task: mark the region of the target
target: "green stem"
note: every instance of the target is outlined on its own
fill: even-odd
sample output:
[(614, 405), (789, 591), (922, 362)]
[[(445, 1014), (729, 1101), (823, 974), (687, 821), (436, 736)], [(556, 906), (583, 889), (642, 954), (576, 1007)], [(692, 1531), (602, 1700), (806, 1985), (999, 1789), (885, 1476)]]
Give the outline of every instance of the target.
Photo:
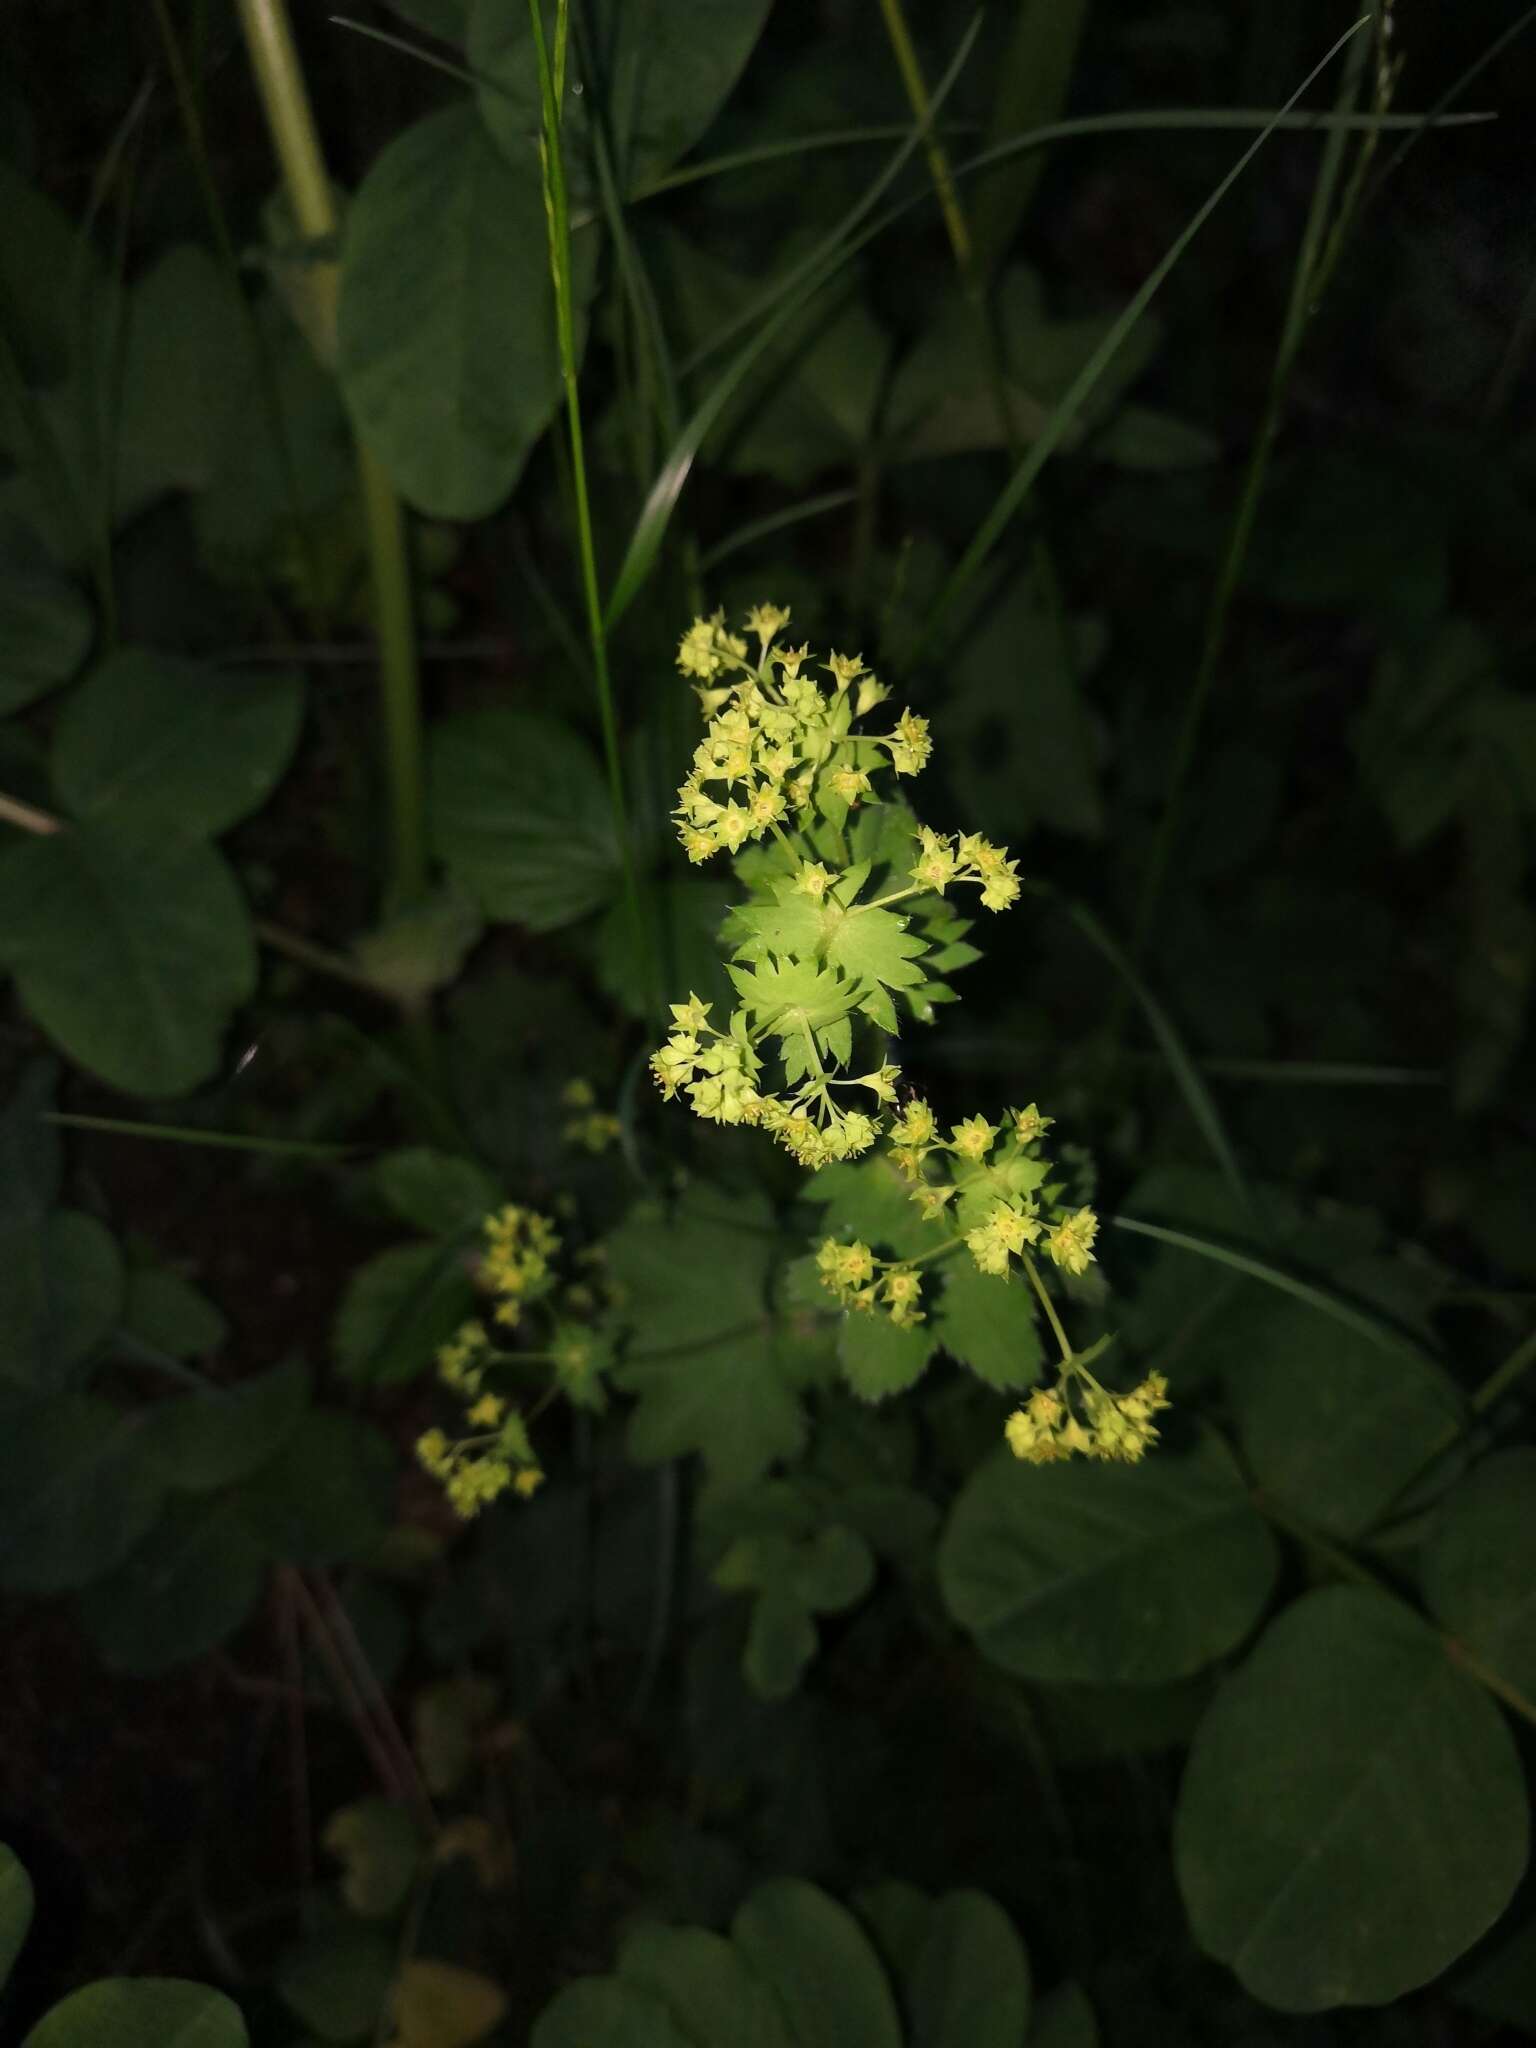
[(557, 0), (554, 68), (546, 43), (540, 0), (528, 0), (543, 103), (542, 153), (550, 259), (556, 302), (557, 337), (567, 417), (572, 473), (572, 486), (584, 600), (613, 816), (622, 856), (625, 890), (637, 957), (647, 965), (649, 1007), (655, 1008), (659, 1001), (649, 936), (640, 903), (608, 658), (607, 633), (600, 590), (584, 448), (571, 261), (571, 227), (560, 134), (561, 112), (560, 94), (567, 36), (568, 0)]
[(1536, 1330), (1533, 1330), (1499, 1367), (1494, 1370), (1474, 1392), (1471, 1402), (1473, 1413), (1478, 1416), (1485, 1415), (1536, 1362)]
[[(427, 867), (421, 775), (421, 720), (412, 588), (401, 505), (386, 474), (369, 451), (358, 444), (359, 492), (367, 527), (380, 659), (381, 706), (391, 826), (391, 895), (396, 905), (417, 901), (426, 891)], [(240, 21), (299, 237), (313, 246), (334, 243), (339, 222), (284, 0), (239, 0)], [(341, 271), (334, 257), (307, 265), (315, 322), (325, 356), (332, 354)]]
[[(1209, 702), (1226, 645), (1230, 615), (1247, 558), (1272, 455), (1281, 424), (1292, 370), (1309, 323), (1316, 310), (1316, 287), (1343, 162), (1347, 130), (1340, 124), (1329, 131), (1307, 218), (1263, 412), (1207, 614), (1199, 661), (1176, 740), (1173, 761), (1151, 853), (1144, 874), (1131, 947), (1132, 958), (1139, 961), (1146, 955), (1179, 828), (1181, 808)], [(1358, 94), (1371, 36), (1357, 34), (1347, 56), (1335, 110), (1341, 116), (1351, 109)]]
[(972, 244), (945, 146), (930, 120), (931, 109), (926, 84), (904, 15), (901, 0), (879, 0), (889, 39), (913, 112), (920, 122), (926, 123), (925, 155), (962, 281), (969, 283), (972, 272)]
[(1074, 1354), (1073, 1349), (1036, 1265), (1029, 1253), (1025, 1251), (1020, 1254), (1025, 1273), (1042, 1305), (1061, 1352), (1063, 1364), (1071, 1364)]

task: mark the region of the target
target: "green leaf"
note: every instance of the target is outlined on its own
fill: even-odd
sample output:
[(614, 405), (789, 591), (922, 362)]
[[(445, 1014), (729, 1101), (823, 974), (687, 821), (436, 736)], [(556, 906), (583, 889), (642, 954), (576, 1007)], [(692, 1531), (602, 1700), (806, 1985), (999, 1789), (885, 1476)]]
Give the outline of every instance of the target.
[(838, 1612), (854, 1605), (868, 1593), (874, 1577), (874, 1562), (866, 1541), (851, 1528), (835, 1522), (820, 1528), (810, 1542), (796, 1549), (785, 1590), (814, 1612)]
[(307, 1413), (287, 1440), (281, 1457), (269, 1460), (240, 1487), (237, 1497), (242, 1513), (276, 1559), (303, 1566), (337, 1564), (363, 1555), (373, 1548), (385, 1532), (398, 1458), (387, 1438), (373, 1425), (334, 1411), (318, 1410)]
[(1223, 1380), (1246, 1461), (1259, 1485), (1314, 1526), (1348, 1538), (1365, 1532), (1460, 1425), (1464, 1405), (1452, 1380), (1431, 1362), (1405, 1349), (1392, 1350), (1298, 1302), (1273, 1299), (1253, 1302), (1220, 1322), (1221, 1337), (1230, 1344)]
[[(572, 45), (560, 128), (568, 178), (578, 187), (592, 184), (590, 108), (601, 107), (618, 167), (621, 191), (628, 192), (667, 168), (702, 136), (738, 78), (767, 18), (770, 0), (666, 0), (638, 9), (626, 0), (602, 0), (590, 12), (591, 48), (601, 53), (601, 75), (585, 72)], [(510, 158), (521, 163), (542, 126), (542, 104), (528, 8), (517, 0), (471, 0), (467, 56), (480, 84), (480, 110), (487, 127)]]
[(341, 2043), (360, 2041), (372, 2034), (396, 1972), (396, 1944), (387, 1935), (371, 1928), (342, 1925), (315, 1935), (289, 1949), (279, 1960), (275, 1986), (281, 1998), (311, 2032), (325, 2041)]
[(144, 1677), (196, 1659), (228, 1639), (245, 1620), (259, 1597), (266, 1574), (267, 1554), (230, 1502), (174, 1499), (158, 1524), (120, 1567), (88, 1588), (81, 1599), (81, 1619), (102, 1660), (113, 1669)]
[(760, 1886), (739, 1909), (732, 1924), (733, 1941), (754, 1971), (774, 1992), (797, 2048), (901, 2048), (901, 2030), (891, 1988), (868, 1940), (853, 1915), (817, 1888), (796, 1879), (779, 1879)]
[(126, 1415), (91, 1396), (71, 1395), (54, 1400), (8, 1406), (0, 1439), (0, 1583), (17, 1592), (48, 1594), (75, 1589), (113, 1569), (148, 1530), (161, 1507), (162, 1485), (143, 1454), (143, 1425), (141, 1417)]
[(224, 1994), (200, 1984), (173, 1979), (106, 1978), (89, 1984), (60, 2001), (28, 2034), (21, 2048), (113, 2048), (247, 2048), (248, 2034), (238, 2007)]
[[(468, 102), (431, 113), (394, 139), (373, 164), (349, 208), (344, 240), (338, 336), (340, 380), (358, 429), (410, 503), (434, 517), (465, 520), (490, 514), (515, 487), (529, 453), (553, 415), (560, 389), (553, 292), (538, 155), (529, 139), (539, 131), (537, 114), (510, 154), (497, 151)], [(574, 239), (573, 288), (579, 320), (596, 277), (597, 231), (591, 227)]]
[(566, 1986), (541, 2013), (531, 2035), (530, 2048), (697, 2048), (697, 2040), (681, 2031), (664, 2003), (636, 1986), (615, 1978), (587, 1978)]
[(1040, 1376), (1043, 1354), (1032, 1295), (1025, 1283), (982, 1273), (964, 1251), (944, 1268), (943, 1290), (932, 1312), (932, 1327), (942, 1347), (983, 1381), (1002, 1391), (1032, 1386)]
[(177, 1359), (203, 1358), (219, 1350), (228, 1338), (228, 1323), (222, 1313), (199, 1289), (169, 1267), (137, 1266), (130, 1269), (122, 1314), (124, 1330), (137, 1339)]
[(101, 286), (98, 266), (88, 238), (51, 199), (43, 195), (6, 161), (0, 159), (0, 209), (7, 226), (0, 244), (0, 325), (16, 353), (20, 371), (29, 381), (50, 382), (60, 377), (68, 367)]
[(750, 1971), (737, 1949), (725, 1937), (698, 1928), (642, 1925), (627, 1936), (619, 1953), (617, 1973), (622, 1983), (650, 1994), (665, 2005), (693, 2048), (793, 2048), (772, 1996)]
[(747, 1486), (779, 1458), (793, 1457), (804, 1440), (804, 1420), (796, 1392), (778, 1352), (767, 1308), (767, 1283), (773, 1240), (769, 1207), (760, 1197), (733, 1197), (699, 1186), (670, 1215), (656, 1203), (637, 1204), (608, 1242), (610, 1272), (623, 1290), (621, 1311), (635, 1333), (634, 1345), (612, 1375), (616, 1384), (640, 1398), (629, 1425), (629, 1449), (643, 1463), (701, 1452), (714, 1479), (729, 1488)]
[[(843, 1240), (862, 1239), (877, 1251), (903, 1258), (914, 1256), (938, 1241), (933, 1225), (926, 1223), (912, 1199), (910, 1185), (884, 1155), (877, 1154), (859, 1161), (836, 1163), (818, 1170), (806, 1183), (803, 1192), (809, 1202), (825, 1208), (824, 1231)], [(819, 1290), (819, 1299), (825, 1306), (832, 1298)]]
[(466, 1272), (462, 1248), (451, 1242), (398, 1246), (382, 1252), (356, 1270), (349, 1281), (337, 1315), (333, 1346), (339, 1368), (348, 1379), (373, 1385), (395, 1385), (414, 1379), (431, 1369), (436, 1351), (477, 1309), (477, 1297)]
[(51, 570), (8, 565), (0, 570), (0, 716), (8, 716), (71, 679), (86, 657), (95, 627), (90, 609), (75, 585)]
[(1026, 1953), (1011, 1922), (995, 1901), (978, 1891), (955, 1891), (936, 1901), (927, 1916), (922, 1943), (914, 1961), (908, 1991), (911, 2019), (910, 2048), (1022, 2048), (1030, 2010), (1030, 1976)]
[(374, 1167), (374, 1183), (380, 1198), (401, 1221), (439, 1237), (460, 1238), (498, 1205), (498, 1189), (489, 1174), (476, 1162), (427, 1147), (414, 1147), (386, 1154)]
[(914, 987), (924, 980), (924, 970), (914, 964), (927, 951), (924, 939), (908, 930), (908, 920), (890, 911), (873, 907), (853, 910), (832, 926), (827, 939), (826, 961), (864, 984), (877, 984), (894, 989)]
[(144, 1453), (168, 1487), (190, 1492), (210, 1492), (248, 1477), (279, 1452), (297, 1426), (309, 1401), (309, 1375), (303, 1363), (295, 1359), (226, 1387), (174, 1396), (144, 1411)]
[(293, 754), (303, 710), (302, 679), (296, 671), (221, 671), (168, 655), (127, 648), (100, 662), (66, 704), (53, 738), (53, 776), (62, 804), (81, 820), (177, 836), (216, 836), (267, 801)]
[(898, 1326), (878, 1310), (846, 1312), (838, 1327), (837, 1351), (842, 1373), (855, 1394), (866, 1401), (879, 1401), (910, 1388), (920, 1379), (940, 1345), (931, 1323)]
[(23, 1181), (8, 1185), (0, 1196), (0, 1239), (9, 1255), (0, 1268), (0, 1379), (38, 1393), (63, 1388), (73, 1376), (73, 1370), (99, 1346), (117, 1320), (124, 1290), (123, 1262), (115, 1239), (96, 1218), (75, 1210), (61, 1209), (25, 1215), (32, 1193)]
[(1152, 1685), (1190, 1673), (1232, 1649), (1255, 1624), (1268, 1598), (1279, 1563), (1274, 1539), (1253, 1508), (1232, 1461), (1214, 1440), (1204, 1437), (1188, 1452), (1160, 1446), (1136, 1467), (1075, 1461), (1044, 1467), (1027, 1466), (1001, 1450), (974, 1475), (959, 1497), (939, 1550), (940, 1585), (951, 1614), (974, 1634), (983, 1653), (1016, 1675), (1041, 1681)]
[(422, 1861), (422, 1842), (413, 1819), (399, 1804), (375, 1795), (338, 1810), (328, 1820), (322, 1838), (325, 1848), (344, 1865), (339, 1887), (348, 1909), (362, 1918), (390, 1918), (403, 1906)]
[(135, 1094), (162, 1096), (188, 1091), (214, 1071), (232, 1010), (252, 994), (257, 974), (254, 941), (244, 902), (226, 865), (211, 847), (159, 833), (98, 823), (38, 839), (0, 854), (0, 961), (15, 974), (24, 1004), (70, 1057), (111, 1085)]
[(595, 753), (583, 738), (559, 720), (544, 715), (494, 708), (459, 715), (438, 725), (433, 737), (430, 770), (431, 828), (435, 849), (453, 876), (491, 916), (544, 932), (572, 922), (603, 906), (620, 889), (621, 865), (606, 782)]
[(1487, 1457), (1443, 1498), (1422, 1563), (1425, 1597), (1436, 1618), (1503, 1681), (1528, 1698), (1536, 1697), (1536, 1484), (1536, 1448), (1521, 1447)]
[(1529, 1817), (1520, 1760), (1496, 1706), (1450, 1659), (1442, 1639), (1406, 1607), (1372, 1590), (1336, 1586), (1307, 1595), (1286, 1611), (1219, 1695), (1196, 1735), (1182, 1786), (1173, 1839), (1178, 1878), (1196, 1937), (1209, 1953), (1230, 1965), (1250, 1994), (1287, 2012), (1313, 2012), (1344, 2004), (1385, 2004), (1432, 1980), (1484, 1933), (1504, 1909), (1527, 1860)]
[(753, 1602), (742, 1660), (742, 1674), (757, 1697), (771, 1701), (785, 1700), (794, 1692), (817, 1650), (818, 1638), (814, 1618), (807, 1607), (785, 1590), (770, 1587), (759, 1594)]
[(33, 1887), (25, 1868), (9, 1848), (0, 1843), (0, 1992), (4, 1988), (16, 1960), (23, 1946), (32, 1921), (34, 1905)]
[(810, 961), (764, 959), (749, 968), (731, 966), (728, 971), (746, 1009), (765, 1027), (784, 1039), (804, 1035), (805, 1030), (820, 1031), (845, 1016), (854, 1001), (855, 990), (835, 974), (818, 968)]
[(1085, 1993), (1074, 1980), (1059, 1986), (1037, 2004), (1034, 2025), (1029, 2038), (1028, 2048), (1098, 2048), (1099, 2034), (1093, 2009)]
[(250, 317), (219, 261), (198, 244), (182, 243), (169, 247), (135, 285), (128, 304), (115, 435), (116, 474), (120, 499), (131, 506), (146, 502), (168, 490), (203, 491), (214, 481), (231, 437), (263, 439), (271, 433), (265, 407), (253, 416), (242, 404), (253, 357)]

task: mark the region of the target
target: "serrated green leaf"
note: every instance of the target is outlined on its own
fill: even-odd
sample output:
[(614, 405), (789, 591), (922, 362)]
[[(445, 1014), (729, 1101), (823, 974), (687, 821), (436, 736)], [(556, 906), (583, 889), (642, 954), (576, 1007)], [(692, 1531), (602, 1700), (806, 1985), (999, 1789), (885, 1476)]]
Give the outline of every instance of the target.
[(222, 671), (169, 655), (125, 648), (98, 664), (66, 703), (53, 737), (53, 777), (61, 801), (78, 819), (181, 836), (216, 836), (265, 803), (291, 759), (303, 712), (303, 682), (297, 671)]
[(15, 974), (23, 1001), (41, 1027), (76, 1061), (116, 1088), (151, 1097), (191, 1090), (214, 1070), (232, 1012), (255, 989), (255, 945), (245, 904), (227, 867), (212, 847), (139, 827), (92, 823), (9, 849), (0, 857), (0, 962)]
[(1000, 1451), (976, 1472), (959, 1497), (939, 1550), (940, 1585), (950, 1612), (975, 1635), (982, 1652), (1018, 1676), (1047, 1681), (1156, 1684), (1196, 1670), (1238, 1644), (1263, 1612), (1280, 1562), (1274, 1539), (1254, 1509), (1230, 1456), (1205, 1436), (1187, 1452), (1162, 1446), (1136, 1467), (1078, 1461), (1034, 1468)]
[(838, 1329), (837, 1352), (843, 1376), (855, 1394), (865, 1401), (881, 1401), (916, 1384), (939, 1348), (939, 1339), (929, 1322), (899, 1326), (877, 1310), (846, 1312)]
[(452, 875), (491, 916), (544, 932), (575, 921), (606, 904), (620, 890), (621, 864), (606, 784), (594, 751), (576, 731), (551, 716), (494, 708), (463, 714), (439, 724), (433, 736), (430, 769), (430, 822), (435, 849)]
[(845, 1015), (856, 995), (852, 986), (834, 974), (816, 967), (812, 962), (767, 958), (748, 968), (733, 965), (727, 970), (745, 1008), (757, 1018), (760, 1024), (784, 1039), (821, 1030)]
[(1032, 1294), (1024, 1282), (981, 1273), (965, 1251), (943, 1268), (943, 1290), (930, 1313), (934, 1330), (944, 1349), (989, 1385), (1005, 1391), (1033, 1385), (1039, 1378), (1044, 1355)]
[[(459, 102), (427, 115), (390, 142), (367, 173), (349, 208), (344, 236), (337, 368), (352, 417), (409, 502), (435, 518), (472, 519), (487, 515), (512, 491), (559, 398), (559, 363), (539, 157), (528, 139), (539, 130), (537, 115), (512, 155), (498, 151), (468, 103)], [(579, 344), (596, 269), (598, 230), (590, 226), (573, 241), (573, 272)]]
[(352, 1275), (338, 1311), (334, 1332), (334, 1351), (339, 1368), (347, 1379), (374, 1385), (402, 1384), (430, 1370), (437, 1350), (476, 1311), (477, 1297), (466, 1270), (461, 1245), (450, 1242), (396, 1246), (376, 1255)]
[(825, 952), (828, 963), (864, 984), (875, 984), (895, 989), (916, 987), (925, 980), (924, 970), (914, 964), (927, 951), (924, 939), (908, 930), (908, 920), (890, 911), (873, 907), (853, 910), (830, 928)]
[(746, 1486), (778, 1458), (792, 1456), (802, 1445), (805, 1425), (799, 1401), (779, 1356), (767, 1310), (767, 1284), (773, 1238), (767, 1203), (696, 1187), (671, 1215), (655, 1204), (638, 1204), (608, 1242), (610, 1270), (622, 1289), (621, 1314), (634, 1331), (633, 1346), (612, 1374), (616, 1385), (640, 1397), (628, 1427), (631, 1453), (646, 1463), (700, 1451), (713, 1477), (729, 1488)]
[(444, 1238), (457, 1237), (476, 1226), (497, 1204), (498, 1190), (490, 1175), (474, 1161), (427, 1147), (413, 1147), (387, 1154), (374, 1167), (374, 1182), (379, 1196), (401, 1221)]
[[(911, 1196), (910, 1185), (883, 1154), (856, 1161), (834, 1163), (817, 1171), (804, 1185), (804, 1198), (825, 1210), (824, 1232), (843, 1239), (862, 1239), (878, 1252), (903, 1258), (913, 1256), (939, 1241), (933, 1226), (925, 1222)], [(823, 1294), (820, 1298), (823, 1305), (831, 1300)]]
[(1197, 1939), (1208, 1952), (1230, 1965), (1250, 1994), (1287, 2012), (1312, 2012), (1348, 2004), (1383, 2005), (1432, 1980), (1487, 1930), (1502, 1912), (1526, 1863), (1530, 1819), (1519, 1757), (1496, 1705), (1447, 1657), (1443, 1641), (1405, 1605), (1371, 1589), (1333, 1587), (1309, 1594), (1289, 1608), (1222, 1692), (1197, 1733), (1181, 1789), (1173, 1843), (1179, 1882)]
[(266, 1575), (267, 1553), (233, 1505), (226, 1501), (172, 1499), (158, 1524), (118, 1568), (86, 1589), (81, 1602), (81, 1620), (99, 1655), (110, 1668), (139, 1676), (155, 1674), (204, 1655), (224, 1641), (244, 1622), (258, 1599)]

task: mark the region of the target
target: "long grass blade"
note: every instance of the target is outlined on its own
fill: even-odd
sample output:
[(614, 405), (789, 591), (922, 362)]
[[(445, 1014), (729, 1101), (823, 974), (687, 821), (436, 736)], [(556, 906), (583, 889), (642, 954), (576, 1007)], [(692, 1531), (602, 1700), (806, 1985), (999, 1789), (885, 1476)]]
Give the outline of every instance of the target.
[[(873, 209), (922, 142), (926, 124), (916, 124), (859, 201), (805, 259), (748, 311), (754, 333), (691, 416), (665, 456), (635, 528), (609, 599), (605, 622), (610, 629), (625, 612), (653, 567), (674, 509), (701, 445), (755, 363), (845, 260), (848, 238)], [(932, 98), (935, 115), (959, 76), (979, 29), (979, 19), (973, 21)], [(743, 323), (739, 320), (728, 324), (733, 333)]]
[(1427, 1347), (1394, 1324), (1330, 1288), (1304, 1278), (1253, 1253), (1215, 1239), (1121, 1214), (1109, 1218), (1112, 1227), (1194, 1254), (1296, 1299), (1387, 1351), (1412, 1355), (1443, 1370), (1441, 1361)]
[[(1102, 375), (1184, 253), (1278, 125), (1272, 118), (1207, 198), (1120, 315), (1049, 416), (1043, 428), (986, 517), (941, 592), (910, 654), (914, 665), (930, 652), (1021, 506), (1040, 471), (1067, 434)], [(1289, 112), (1348, 42), (1368, 25), (1364, 16), (1340, 37), (1287, 101), (1281, 113)]]
[(747, 523), (703, 554), (700, 567), (707, 573), (735, 554), (783, 530), (856, 502), (859, 496), (858, 490), (849, 488), (827, 492), (809, 497), (779, 511)]
[(367, 1147), (350, 1144), (272, 1138), (84, 1114), (48, 1111), (42, 1120), (64, 1127), (152, 1141), (252, 1152), (269, 1156), (328, 1161), (354, 1156)]
[(1238, 1161), (1214, 1097), (1172, 1019), (1117, 942), (1090, 909), (1075, 900), (1048, 891), (1100, 953), (1141, 1008), (1160, 1051), (1194, 1121), (1234, 1194), (1256, 1225), (1262, 1222), (1252, 1191)]

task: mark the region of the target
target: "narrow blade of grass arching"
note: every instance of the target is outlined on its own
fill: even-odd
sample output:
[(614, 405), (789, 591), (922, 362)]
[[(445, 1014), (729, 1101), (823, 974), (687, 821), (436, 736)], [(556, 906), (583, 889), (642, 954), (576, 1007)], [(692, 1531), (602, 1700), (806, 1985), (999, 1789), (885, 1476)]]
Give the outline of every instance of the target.
[[(674, 509), (701, 445), (757, 361), (846, 259), (851, 236), (899, 174), (921, 142), (927, 123), (916, 124), (866, 192), (816, 248), (743, 316), (728, 323), (711, 345), (749, 324), (754, 334), (721, 374), (668, 450), (640, 515), (609, 598), (606, 618), (610, 627), (623, 615), (653, 568)], [(931, 100), (934, 114), (957, 80), (977, 33), (979, 20), (972, 23)]]
[(60, 1126), (144, 1140), (256, 1153), (268, 1156), (327, 1161), (351, 1157), (368, 1148), (355, 1144), (283, 1139), (141, 1122), (104, 1116), (46, 1111), (42, 1120)]
[(558, 0), (553, 61), (545, 37), (541, 0), (528, 0), (543, 109), (541, 147), (550, 258), (556, 303), (557, 341), (565, 399), (582, 585), (615, 831), (620, 843), (627, 911), (631, 921), (637, 958), (647, 964), (647, 1009), (654, 1009), (661, 999), (655, 983), (655, 963), (638, 888), (608, 657), (607, 634), (600, 591), (586, 467), (579, 387), (571, 255), (571, 229), (561, 135), (561, 107), (558, 84), (563, 72), (568, 33), (568, 0)]
[(707, 573), (735, 554), (783, 530), (856, 502), (859, 496), (857, 489), (846, 488), (812, 496), (773, 513), (747, 523), (703, 554), (700, 567)]
[[(1327, 241), (1344, 160), (1346, 131), (1335, 127), (1327, 137), (1311, 200), (1259, 428), (1249, 459), (1206, 619), (1199, 660), (1175, 742), (1174, 755), (1151, 852), (1144, 872), (1133, 934), (1133, 956), (1144, 957), (1160, 902), (1182, 815), (1182, 807), (1206, 711), (1225, 646), (1230, 615), (1249, 550), (1295, 360), (1320, 293)], [(1336, 104), (1336, 114), (1351, 112), (1358, 97), (1371, 40), (1359, 35), (1349, 53)]]
[(1118, 1213), (1109, 1219), (1112, 1227), (1194, 1254), (1297, 1299), (1386, 1350), (1417, 1356), (1443, 1369), (1442, 1362), (1430, 1348), (1394, 1323), (1327, 1287), (1304, 1278), (1250, 1252), (1208, 1237)]
[(1198, 210), (1113, 325), (1047, 419), (1027, 455), (1015, 471), (943, 587), (910, 655), (914, 666), (935, 648), (941, 632), (973, 585), (997, 543), (1023, 503), (1038, 474), (1072, 426), (1108, 366), (1192, 241), (1289, 111), (1343, 47), (1367, 25), (1364, 17), (1342, 36), (1286, 102), (1279, 116), (1272, 117)]
[(1416, 133), (1408, 134), (1378, 172), (1367, 200), (1371, 201), (1400, 166), (1404, 159), (1420, 139), (1424, 128), (1431, 125), (1450, 125), (1440, 119), (1496, 60), (1510, 44), (1536, 20), (1536, 6), (1531, 6), (1494, 39), (1484, 51), (1460, 74), (1435, 103)]
[(333, 25), (345, 28), (365, 38), (379, 43), (426, 66), (472, 87), (486, 86), (493, 90), (502, 90), (495, 81), (467, 66), (450, 60), (410, 39), (384, 30), (349, 16), (333, 14), (326, 18)]
[[(413, 594), (402, 509), (387, 475), (358, 443), (359, 494), (366, 522), (380, 659), (381, 711), (391, 826), (391, 894), (394, 907), (410, 904), (426, 894), (427, 864), (422, 777), (421, 712)], [(312, 245), (332, 244), (340, 225), (284, 0), (239, 0), (239, 18), (294, 221), (302, 240)], [(311, 290), (328, 301), (332, 323), (340, 282), (337, 262), (311, 264)]]
[(1109, 964), (1143, 1012), (1162, 1055), (1194, 1121), (1224, 1177), (1255, 1226), (1263, 1228), (1263, 1220), (1211, 1092), (1170, 1017), (1110, 933), (1084, 904), (1048, 891)]

